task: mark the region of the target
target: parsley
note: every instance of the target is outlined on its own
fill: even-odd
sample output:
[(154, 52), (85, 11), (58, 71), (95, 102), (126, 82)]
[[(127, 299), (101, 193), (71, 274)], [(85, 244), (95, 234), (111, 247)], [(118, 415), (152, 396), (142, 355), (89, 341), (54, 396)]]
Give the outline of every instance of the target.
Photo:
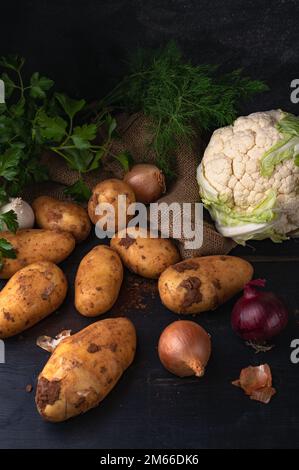
[(8, 258), (15, 259), (16, 257), (16, 253), (13, 247), (10, 242), (3, 238), (0, 238), (0, 269), (2, 269), (3, 265), (3, 258)]
[(13, 210), (9, 210), (8, 212), (1, 214), (0, 215), (0, 231), (7, 229), (12, 232), (16, 233), (18, 226), (17, 215)]
[(76, 200), (80, 202), (83, 202), (89, 199), (92, 193), (91, 192), (87, 185), (86, 185), (82, 179), (80, 179), (71, 186), (65, 190), (65, 194), (71, 196)]
[(115, 157), (119, 162), (122, 166), (126, 172), (128, 172), (130, 168), (131, 165), (133, 165), (133, 160), (131, 154), (127, 151), (125, 151), (121, 153), (115, 156)]
[[(78, 181), (72, 186), (66, 189), (66, 193), (79, 201), (87, 200), (90, 192), (83, 180), (82, 175), (99, 167), (102, 159), (109, 152), (112, 140), (116, 132), (116, 120), (104, 109), (96, 123), (75, 123), (75, 119), (80, 118), (79, 114), (86, 106), (85, 100), (74, 100), (61, 93), (53, 93), (54, 82), (50, 79), (41, 75), (37, 72), (33, 73), (27, 85), (23, 82), (22, 72), (25, 62), (24, 58), (17, 56), (0, 57), (0, 66), (5, 70), (1, 76), (5, 86), (5, 95), (7, 102), (0, 105), (0, 203), (7, 201), (10, 197), (19, 196), (25, 186), (34, 182), (42, 182), (49, 178), (47, 169), (41, 165), (40, 160), (41, 155), (44, 150), (50, 150), (63, 158), (71, 169), (78, 172)], [(100, 146), (94, 142), (99, 130), (103, 125), (107, 130), (107, 138)], [(119, 159), (125, 167), (128, 163), (124, 157)], [(111, 157), (118, 158), (116, 154)]]
[(19, 196), (24, 186), (35, 181), (44, 181), (47, 177), (46, 169), (42, 167), (39, 161), (41, 152), (41, 146), (36, 144), (33, 140), (32, 135), (32, 120), (39, 109), (46, 105), (46, 93), (54, 83), (45, 77), (41, 77), (38, 73), (33, 74), (30, 80), (30, 84), (25, 85), (22, 76), (22, 69), (25, 62), (24, 58), (17, 56), (0, 57), (0, 67), (5, 70), (1, 76), (5, 86), (5, 93), (6, 103), (0, 105), (0, 181), (1, 185), (0, 198), (1, 203), (7, 201), (9, 197)]
[(18, 172), (18, 166), (20, 161), (21, 155), (21, 149), (17, 147), (10, 147), (1, 155), (0, 166), (0, 176), (4, 178), (8, 181), (12, 181), (16, 176)]
[[(80, 111), (84, 108), (86, 104), (84, 100), (76, 100), (69, 98), (64, 94), (56, 93), (54, 97), (59, 105), (62, 116), (52, 116), (41, 110), (36, 117), (34, 125), (34, 134), (38, 140), (44, 143), (46, 142), (49, 149), (60, 156), (65, 159), (70, 168), (78, 172), (79, 177), (77, 182), (65, 190), (65, 194), (69, 195), (79, 202), (87, 200), (90, 196), (90, 192), (81, 175), (98, 168), (103, 157), (109, 153), (112, 157), (117, 158), (124, 167), (128, 167), (127, 159), (123, 156), (115, 155), (111, 153), (111, 144), (116, 132), (117, 122), (107, 111), (103, 111), (101, 117), (96, 123), (84, 124), (80, 126), (74, 126), (74, 121)], [(105, 127), (107, 130), (107, 137), (103, 144), (99, 145), (94, 142), (100, 127)]]
[(46, 92), (51, 89), (54, 84), (52, 80), (45, 77), (40, 77), (39, 73), (37, 72), (32, 75), (30, 82), (31, 87), (30, 88), (30, 96), (33, 98), (45, 99), (47, 97)]
[[(8, 230), (14, 233), (18, 230), (17, 214), (12, 210), (5, 213), (0, 214), (0, 231)], [(10, 242), (3, 238), (0, 238), (0, 270), (3, 266), (3, 262), (4, 258), (16, 258), (16, 253), (14, 248)]]

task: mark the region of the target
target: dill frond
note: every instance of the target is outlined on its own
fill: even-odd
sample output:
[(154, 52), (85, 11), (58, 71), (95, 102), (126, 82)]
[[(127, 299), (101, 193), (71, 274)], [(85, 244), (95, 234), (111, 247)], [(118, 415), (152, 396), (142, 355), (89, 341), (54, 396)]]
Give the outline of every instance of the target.
[(157, 156), (157, 163), (167, 176), (171, 176), (173, 172), (173, 153), (176, 147), (178, 139), (189, 139), (193, 136), (195, 131), (210, 130), (214, 128), (231, 124), (236, 117), (239, 102), (267, 89), (263, 82), (244, 77), (240, 69), (221, 76), (218, 73), (218, 67), (214, 65), (194, 65), (184, 60), (180, 51), (175, 43), (171, 42), (164, 48), (152, 51), (139, 49), (129, 61), (129, 73), (107, 97), (104, 104), (118, 106), (130, 112), (142, 111), (145, 115), (150, 117), (154, 124), (153, 132), (154, 138), (152, 144)]

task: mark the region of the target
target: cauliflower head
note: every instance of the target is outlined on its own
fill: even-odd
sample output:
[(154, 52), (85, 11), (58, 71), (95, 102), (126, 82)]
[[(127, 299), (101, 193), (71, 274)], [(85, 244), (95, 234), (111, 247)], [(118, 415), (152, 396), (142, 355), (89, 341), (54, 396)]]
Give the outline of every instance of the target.
[(282, 241), (291, 235), (295, 236), (299, 234), (299, 118), (293, 115), (285, 113), (280, 110), (273, 110), (266, 112), (258, 112), (236, 119), (232, 125), (218, 129), (214, 132), (205, 152), (201, 163), (198, 168), (197, 177), (202, 201), (215, 221), (217, 230), (225, 236), (233, 238), (237, 242), (243, 244), (250, 239), (261, 239), (270, 238), (276, 242)]

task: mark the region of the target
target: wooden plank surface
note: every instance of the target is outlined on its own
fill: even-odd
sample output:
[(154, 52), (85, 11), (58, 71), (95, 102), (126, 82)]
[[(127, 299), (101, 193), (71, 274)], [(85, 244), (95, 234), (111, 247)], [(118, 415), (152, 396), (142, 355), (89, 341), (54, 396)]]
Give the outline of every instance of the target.
[[(139, 343), (135, 362), (125, 374), (116, 387), (98, 408), (89, 412), (85, 415), (61, 424), (50, 424), (43, 421), (36, 412), (33, 393), (26, 393), (25, 388), (28, 383), (35, 387), (37, 375), (47, 360), (48, 354), (35, 345), (36, 338), (42, 334), (54, 335), (63, 329), (71, 328), (74, 332), (92, 322), (77, 313), (73, 306), (73, 283), (76, 270), (81, 257), (99, 242), (91, 236), (87, 243), (77, 247), (75, 253), (62, 264), (70, 285), (70, 290), (66, 301), (59, 311), (21, 336), (6, 341), (7, 363), (0, 366), (0, 448), (202, 448), (291, 447), (297, 445), (299, 437), (299, 365), (293, 365), (290, 361), (290, 341), (299, 336), (298, 321), (295, 314), (299, 304), (298, 277), (298, 244), (294, 241), (281, 245), (274, 245), (270, 242), (254, 243), (254, 253), (251, 249), (236, 248), (235, 253), (258, 260), (254, 264), (256, 277), (265, 277), (268, 281), (268, 287), (284, 297), (290, 306), (291, 316), (288, 328), (275, 342), (275, 346), (270, 352), (257, 354), (245, 345), (231, 330), (230, 317), (233, 300), (214, 312), (204, 313), (194, 319), (212, 335), (213, 352), (206, 374), (202, 379), (188, 378), (179, 380), (163, 369), (157, 356), (157, 343), (160, 333), (165, 326), (179, 317), (162, 307), (156, 292), (155, 282), (149, 282), (127, 273), (119, 300), (111, 312), (103, 317), (125, 315), (131, 318), (137, 329)], [(241, 368), (250, 364), (259, 364), (265, 362), (271, 365), (277, 394), (269, 405), (263, 405), (249, 400), (241, 391), (229, 383), (239, 375)]]

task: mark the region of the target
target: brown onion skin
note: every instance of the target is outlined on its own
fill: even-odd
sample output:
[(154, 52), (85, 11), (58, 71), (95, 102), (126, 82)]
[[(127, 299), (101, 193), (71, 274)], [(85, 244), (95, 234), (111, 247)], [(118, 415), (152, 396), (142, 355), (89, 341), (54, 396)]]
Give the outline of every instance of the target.
[(166, 191), (165, 178), (162, 172), (159, 168), (154, 165), (150, 164), (136, 164), (124, 177), (124, 181), (129, 184), (134, 192), (136, 197), (136, 201), (144, 204), (148, 204), (156, 201)]
[(200, 377), (204, 375), (206, 365), (211, 355), (211, 340), (209, 335), (201, 326), (194, 322), (186, 320), (180, 320), (172, 323), (165, 328), (160, 337), (158, 347), (158, 352), (160, 360), (164, 367), (170, 372), (180, 377), (195, 376)]

